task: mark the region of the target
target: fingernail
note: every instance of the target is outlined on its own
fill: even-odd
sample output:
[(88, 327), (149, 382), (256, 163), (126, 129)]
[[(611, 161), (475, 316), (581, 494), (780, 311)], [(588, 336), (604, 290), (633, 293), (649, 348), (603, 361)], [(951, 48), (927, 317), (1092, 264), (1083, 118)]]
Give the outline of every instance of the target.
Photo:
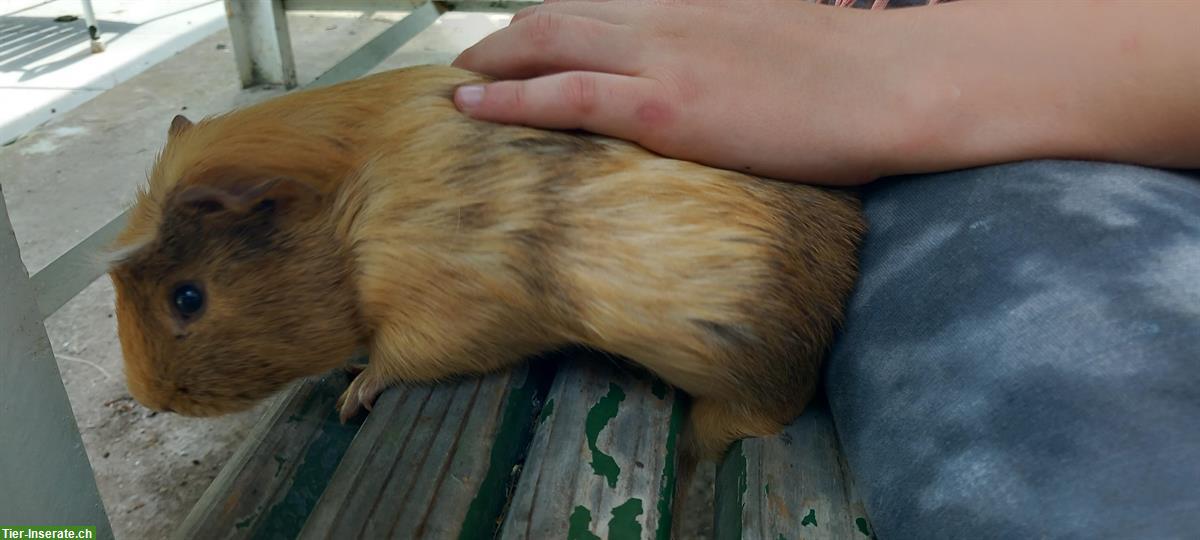
[(484, 94), (484, 87), (480, 85), (459, 86), (455, 92), (455, 100), (459, 107), (463, 109), (472, 109), (478, 106), (482, 101)]

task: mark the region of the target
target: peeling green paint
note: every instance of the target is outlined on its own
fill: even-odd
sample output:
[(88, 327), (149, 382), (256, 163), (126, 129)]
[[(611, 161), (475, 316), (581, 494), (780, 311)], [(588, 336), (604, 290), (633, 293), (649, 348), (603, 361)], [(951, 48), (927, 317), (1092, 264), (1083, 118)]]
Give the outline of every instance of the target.
[(738, 495), (739, 507), (744, 508), (744, 496), (747, 490), (746, 460), (739, 443), (735, 459), (739, 460), (738, 469)]
[(255, 515), (254, 517), (253, 515), (235, 523), (235, 528), (239, 530), (243, 529), (250, 526), (253, 523)]
[(538, 423), (539, 425), (545, 421), (553, 414), (554, 410), (554, 399), (550, 397), (545, 404), (542, 409), (538, 419)]
[(740, 540), (742, 536), (744, 505), (744, 497), (747, 487), (747, 480), (746, 476), (747, 462), (742, 447), (742, 440), (733, 444), (723, 460), (718, 464), (715, 503), (716, 517), (714, 531), (716, 538), (722, 540)]
[(764, 484), (764, 490), (766, 495), (770, 495), (770, 485), (768, 484)]
[(600, 450), (597, 445), (598, 436), (611, 420), (617, 416), (620, 402), (624, 400), (626, 396), (619, 386), (610, 382), (608, 393), (603, 397), (589, 410), (585, 422), (585, 429), (589, 448), (592, 454), (592, 459), (590, 463), (595, 474), (605, 477), (610, 488), (615, 488), (620, 472), (620, 467), (613, 458)]
[(682, 398), (677, 394), (672, 406), (665, 451), (666, 455), (661, 481), (658, 504), (659, 520), (655, 533), (656, 540), (669, 540), (672, 521), (672, 506), (677, 474), (676, 468), (677, 452), (677, 437), (682, 428), (685, 410)]
[(551, 399), (540, 412), (535, 412), (534, 408), (548, 392), (553, 373), (530, 366), (524, 373), (524, 378), (519, 387), (512, 388), (506, 400), (500, 421), (489, 455), (488, 469), (469, 506), (459, 535), (460, 539), (494, 537), (498, 524), (499, 518), (508, 500), (509, 492), (515, 482), (514, 467), (519, 464), (532, 436), (534, 419), (547, 415), (546, 409), (553, 406)]
[(802, 526), (806, 527), (811, 524), (812, 526), (817, 527), (819, 526), (816, 518), (815, 509), (810, 509), (807, 515), (802, 519), (801, 524)]
[(589, 528), (592, 516), (590, 511), (582, 505), (575, 507), (569, 519), (569, 527), (567, 536), (567, 540), (601, 540), (598, 536), (590, 532)]
[(334, 405), (351, 379), (343, 372), (334, 372), (323, 377), (295, 413), (299, 422), (319, 424), (319, 428), (306, 443), (306, 447), (293, 457), (290, 468), (276, 456), (276, 464), (286, 470), (276, 472), (290, 477), (285, 489), (267, 503), (271, 505), (262, 511), (257, 520), (250, 518), (245, 525), (253, 528), (254, 538), (292, 538), (296, 537), (327, 486), (334, 470), (341, 460), (361, 426), (360, 422), (341, 423)]
[(855, 519), (855, 523), (860, 533), (868, 537), (875, 538), (871, 531), (868, 521), (864, 517), (860, 517)]
[(653, 381), (652, 386), (652, 394), (656, 397), (661, 400), (665, 399), (667, 394), (667, 385), (660, 379), (656, 377)]
[(641, 538), (642, 527), (636, 518), (644, 512), (641, 498), (630, 498), (624, 503), (612, 509), (612, 517), (608, 523), (609, 533), (608, 540), (636, 540)]
[(777, 540), (786, 540), (785, 536), (781, 533), (777, 535)]

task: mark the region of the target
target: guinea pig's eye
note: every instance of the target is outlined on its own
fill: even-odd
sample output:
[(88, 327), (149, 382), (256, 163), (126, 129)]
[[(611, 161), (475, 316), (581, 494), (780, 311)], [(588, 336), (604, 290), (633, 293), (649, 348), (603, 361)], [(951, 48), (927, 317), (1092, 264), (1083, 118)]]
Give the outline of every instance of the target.
[(203, 309), (204, 305), (204, 296), (199, 287), (192, 283), (184, 283), (176, 287), (172, 294), (172, 301), (175, 311), (182, 317), (186, 319), (193, 317)]

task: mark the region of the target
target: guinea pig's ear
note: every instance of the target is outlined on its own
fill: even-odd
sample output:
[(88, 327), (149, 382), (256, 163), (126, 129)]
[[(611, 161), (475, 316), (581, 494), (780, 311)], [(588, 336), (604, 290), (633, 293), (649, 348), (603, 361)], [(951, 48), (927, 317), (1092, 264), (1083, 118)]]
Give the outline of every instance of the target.
[(181, 114), (174, 117), (170, 125), (168, 132), (168, 137), (173, 137), (182, 133), (194, 125), (188, 118)]
[(289, 212), (307, 208), (320, 196), (317, 190), (302, 182), (283, 177), (256, 180), (236, 179), (188, 185), (179, 190), (174, 197), (173, 204), (178, 207), (190, 209), (206, 214), (229, 213), (246, 215), (257, 212)]

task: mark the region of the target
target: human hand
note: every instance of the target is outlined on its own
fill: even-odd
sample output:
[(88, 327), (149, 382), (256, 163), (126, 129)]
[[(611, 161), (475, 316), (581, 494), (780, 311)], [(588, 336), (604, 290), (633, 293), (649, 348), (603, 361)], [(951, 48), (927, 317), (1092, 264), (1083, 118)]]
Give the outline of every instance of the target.
[(1200, 77), (1200, 48), (1194, 47), (1200, 2), (1163, 3), (1147, 10), (1141, 1), (956, 2), (940, 7), (870, 11), (834, 8), (796, 0), (728, 1), (713, 0), (601, 1), (554, 1), (519, 12), (510, 25), (462, 53), (453, 64), (504, 80), (484, 86), (460, 88), (455, 97), (459, 108), (475, 118), (550, 128), (578, 128), (631, 140), (661, 154), (759, 175), (822, 184), (857, 184), (890, 175), (939, 171), (1011, 161), (1044, 158), (1103, 160), (1173, 168), (1200, 168)]
[(920, 91), (906, 66), (912, 63), (895, 48), (896, 36), (887, 34), (875, 14), (795, 1), (732, 2), (711, 1), (647, 2), (613, 1), (551, 2), (520, 11), (508, 26), (464, 51), (453, 64), (506, 81), (457, 89), (456, 104), (477, 119), (561, 129), (581, 129), (634, 141), (660, 154), (763, 176), (827, 184), (861, 184), (893, 171), (890, 159), (918, 139), (913, 128), (937, 96)]

